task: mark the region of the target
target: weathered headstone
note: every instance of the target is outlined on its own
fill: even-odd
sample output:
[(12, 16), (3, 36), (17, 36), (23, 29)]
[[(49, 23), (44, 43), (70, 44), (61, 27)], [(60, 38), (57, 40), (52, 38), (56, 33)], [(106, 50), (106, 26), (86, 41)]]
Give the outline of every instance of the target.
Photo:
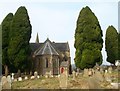
[(112, 82), (110, 81), (112, 81), (111, 77), (109, 73), (105, 72), (104, 76), (106, 81)]
[(7, 76), (8, 87), (11, 89), (11, 86), (12, 80), (10, 75)]
[(104, 79), (103, 74), (99, 73), (101, 72), (96, 70), (95, 73), (94, 78), (95, 76), (95, 80), (96, 79), (99, 81), (104, 81)]
[(74, 81), (76, 77), (76, 72), (74, 71), (72, 72), (73, 78)]
[(35, 77), (33, 76), (29, 77), (32, 79), (35, 79)]
[(1, 79), (2, 88), (5, 89), (6, 89), (7, 80), (6, 76), (3, 76)]
[(38, 72), (36, 70), (34, 73), (34, 77), (37, 78), (38, 74)]
[(10, 84), (8, 80), (10, 79), (7, 79), (4, 75), (1, 80), (2, 88), (3, 89), (11, 89), (11, 82)]
[(104, 72), (103, 68), (100, 68), (100, 73), (103, 74), (104, 74)]
[(21, 77), (21, 72), (22, 71), (18, 70), (17, 75), (17, 77)]
[(22, 77), (20, 77), (19, 76), (18, 81), (22, 81)]
[(49, 72), (46, 72), (45, 74), (45, 78), (48, 78), (49, 76)]
[(76, 76), (78, 76), (80, 72), (80, 70), (81, 69), (77, 68)]
[(84, 69), (84, 74), (83, 75), (84, 77), (88, 77), (88, 69)]
[(60, 88), (65, 89), (67, 88), (67, 83), (68, 75), (66, 67), (64, 71), (62, 74), (60, 74), (59, 80), (60, 84)]
[(40, 77), (38, 74), (37, 78), (39, 79)]
[(30, 76), (32, 76), (32, 71), (30, 71)]
[(98, 80), (94, 77), (89, 77), (88, 79), (89, 89), (100, 89), (100, 84)]
[(24, 79), (27, 80), (28, 80), (28, 77), (26, 75)]
[(18, 80), (16, 78), (12, 81), (17, 82)]
[(92, 69), (89, 69), (88, 71), (88, 75), (91, 76), (93, 75)]
[(110, 73), (111, 74), (113, 70), (111, 66), (108, 68), (108, 73)]

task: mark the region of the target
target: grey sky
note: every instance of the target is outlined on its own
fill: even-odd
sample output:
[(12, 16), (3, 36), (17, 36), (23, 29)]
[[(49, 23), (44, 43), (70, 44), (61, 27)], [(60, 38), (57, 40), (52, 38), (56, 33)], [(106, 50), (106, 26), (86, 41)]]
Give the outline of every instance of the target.
[[(90, 7), (93, 12), (94, 12), (98, 19), (100, 24), (103, 31), (103, 39), (105, 39), (105, 34), (106, 30), (109, 25), (113, 25), (118, 31), (118, 5), (117, 0), (115, 2), (115, 0), (107, 2), (90, 2), (92, 1), (86, 2), (79, 2), (76, 0), (78, 2), (62, 2), (64, 1), (58, 2), (45, 2), (46, 0), (43, 3), (41, 0), (41, 2), (37, 0), (38, 1), (34, 1), (28, 2), (29, 1), (23, 2), (25, 1), (18, 2), (14, 0), (13, 2), (4, 2), (0, 3), (1, 9), (0, 7), (0, 12), (2, 12), (0, 15), (0, 23), (1, 23), (4, 17), (10, 12), (11, 12), (15, 13), (18, 7), (20, 6), (24, 6), (27, 8), (32, 26), (32, 36), (30, 41), (33, 42), (35, 42), (35, 40), (37, 32), (39, 33), (40, 42), (44, 42), (47, 38), (48, 36), (51, 41), (60, 42), (69, 42), (71, 53), (71, 58), (73, 64), (75, 51), (74, 46), (74, 35), (76, 26), (76, 22), (80, 11), (83, 7), (88, 6)], [(103, 48), (102, 52), (103, 56), (104, 64), (107, 64), (106, 59), (106, 55), (105, 48)]]

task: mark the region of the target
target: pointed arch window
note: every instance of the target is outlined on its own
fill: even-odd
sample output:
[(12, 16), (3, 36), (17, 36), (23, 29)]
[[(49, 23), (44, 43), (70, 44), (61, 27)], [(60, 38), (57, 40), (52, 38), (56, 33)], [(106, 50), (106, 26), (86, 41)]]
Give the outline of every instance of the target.
[(46, 68), (48, 68), (48, 58), (46, 58)]

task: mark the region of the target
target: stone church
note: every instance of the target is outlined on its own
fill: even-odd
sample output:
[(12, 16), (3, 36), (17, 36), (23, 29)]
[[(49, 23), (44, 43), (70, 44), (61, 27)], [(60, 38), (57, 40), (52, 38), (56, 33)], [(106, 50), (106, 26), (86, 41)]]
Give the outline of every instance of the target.
[(54, 75), (58, 75), (64, 72), (65, 68), (67, 70), (68, 74), (70, 73), (71, 69), (71, 63), (70, 50), (68, 42), (62, 43), (51, 42), (48, 37), (44, 43), (39, 43), (39, 38), (37, 33), (36, 42), (34, 43), (30, 43), (30, 45), (32, 50), (33, 66), (34, 64), (33, 70), (38, 72), (39, 75), (46, 75), (44, 74), (48, 73), (53, 76)]

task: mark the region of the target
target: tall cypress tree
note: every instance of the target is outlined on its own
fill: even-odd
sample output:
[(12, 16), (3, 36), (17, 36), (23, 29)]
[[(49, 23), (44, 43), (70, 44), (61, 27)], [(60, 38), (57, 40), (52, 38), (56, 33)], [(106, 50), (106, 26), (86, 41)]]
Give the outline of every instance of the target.
[[(9, 39), (9, 35), (11, 23), (13, 18), (13, 14), (11, 13), (9, 13), (4, 19), (1, 25), (2, 27), (2, 63), (4, 67), (5, 68), (2, 68), (7, 70), (6, 67), (10, 67), (10, 63), (9, 63), (7, 51), (8, 49)], [(7, 72), (4, 73), (7, 74)]]
[(94, 66), (96, 63), (101, 64), (102, 62), (102, 56), (101, 51), (103, 46), (102, 31), (99, 23), (97, 18), (88, 6), (87, 6), (81, 10), (77, 21), (77, 26), (75, 32), (75, 40), (74, 47), (76, 48), (75, 57), (75, 61), (76, 67), (81, 68), (81, 69), (94, 67)]
[(118, 58), (118, 35), (117, 30), (112, 26), (110, 26), (107, 28), (105, 42), (105, 46), (107, 54), (107, 61), (113, 64), (115, 64), (115, 60), (119, 59)]
[(30, 68), (27, 66), (30, 66), (29, 62), (30, 63), (31, 63), (29, 59), (30, 55), (30, 48), (29, 41), (31, 37), (31, 27), (32, 29), (29, 18), (28, 13), (25, 7), (21, 6), (22, 7), (19, 7), (14, 16), (13, 19), (11, 27), (9, 42), (8, 53), (9, 59), (12, 66), (10, 66), (14, 68), (11, 68), (13, 72), (14, 71), (16, 72), (18, 69), (22, 71), (25, 69)]

